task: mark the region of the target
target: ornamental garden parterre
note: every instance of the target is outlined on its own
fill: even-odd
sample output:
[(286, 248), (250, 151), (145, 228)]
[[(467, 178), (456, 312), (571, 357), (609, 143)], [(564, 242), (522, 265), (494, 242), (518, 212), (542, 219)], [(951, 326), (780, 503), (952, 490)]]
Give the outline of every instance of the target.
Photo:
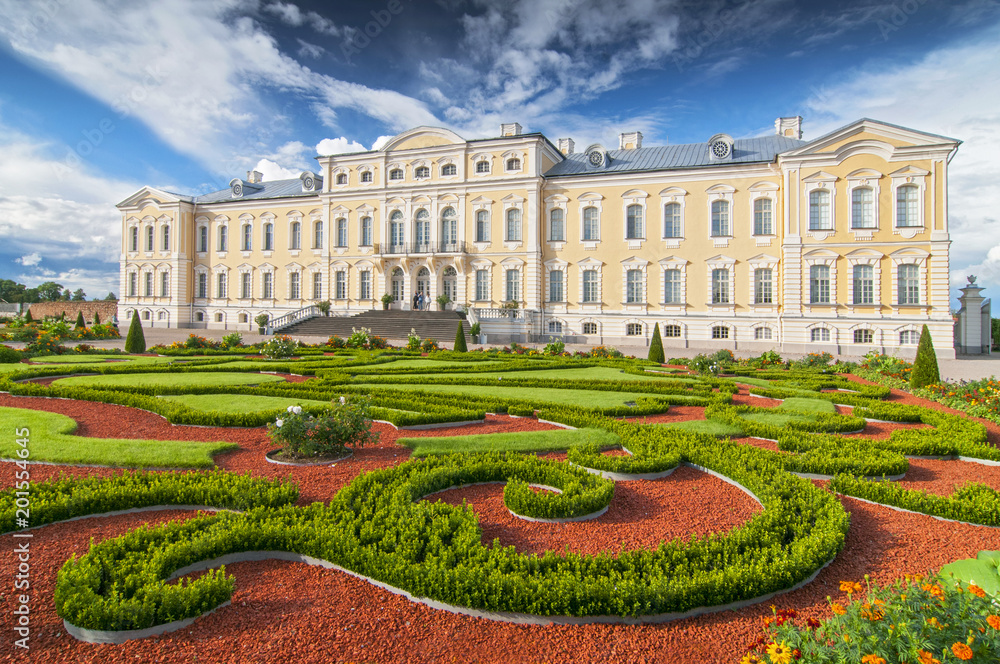
[[(447, 629), (495, 645), (476, 661), (596, 661), (616, 652), (621, 661), (818, 662), (995, 662), (999, 651), (1000, 452), (995, 412), (980, 420), (931, 400), (962, 401), (947, 384), (922, 387), (924, 399), (893, 389), (905, 367), (873, 355), (862, 365), (832, 365), (821, 355), (790, 364), (773, 352), (738, 362), (729, 353), (661, 364), (602, 348), (572, 356), (557, 346), (461, 352), (395, 349), (358, 331), (350, 338), (311, 348), (280, 340), (249, 348), (232, 336), (222, 345), (199, 338), (139, 355), (78, 352), (65, 356), (4, 351), (0, 374), (0, 416), (6, 429), (31, 427), (31, 460), (57, 466), (32, 466), (30, 526), (40, 548), (62, 527), (69, 545), (45, 548), (35, 593), (36, 647), (51, 661), (143, 659), (181, 662), (201, 648), (210, 662), (281, 647), (305, 653), (309, 626), (285, 624), (308, 616), (315, 597), (294, 579), (306, 573), (314, 585), (357, 583), (354, 598), (326, 598), (342, 608), (317, 653), (301, 661), (433, 661), (460, 654)], [(655, 538), (667, 506), (635, 502), (645, 488), (695, 482), (709, 492), (682, 500), (680, 518), (709, 519), (704, 533)], [(567, 545), (530, 552), (517, 537), (495, 539), (489, 504), (501, 505), (509, 532), (560, 533)], [(652, 543), (590, 552), (577, 546), (605, 520)], [(725, 490), (747, 505), (729, 526), (711, 513)], [(255, 593), (274, 590), (272, 636), (256, 621)], [(19, 529), (13, 488), (0, 495), (4, 537)], [(264, 455), (280, 447), (287, 465), (273, 464)], [(392, 627), (371, 627), (395, 614), (408, 618)], [(82, 527), (99, 533), (90, 543), (73, 534)], [(15, 458), (13, 440), (2, 441), (4, 459)], [(121, 417), (119, 435), (107, 436), (115, 425), (99, 418)], [(171, 511), (130, 514), (121, 511), (154, 508)]]

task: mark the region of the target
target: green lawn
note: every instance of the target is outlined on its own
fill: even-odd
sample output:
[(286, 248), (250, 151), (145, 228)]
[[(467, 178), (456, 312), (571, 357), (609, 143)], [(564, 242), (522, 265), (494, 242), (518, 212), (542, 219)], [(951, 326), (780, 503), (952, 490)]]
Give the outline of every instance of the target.
[(249, 373), (202, 373), (189, 373), (158, 373), (82, 376), (73, 376), (54, 381), (53, 385), (64, 387), (78, 386), (83, 387), (92, 387), (153, 386), (171, 387), (188, 386), (223, 385), (248, 385), (284, 381), (282, 377), (273, 375)]
[(351, 384), (362, 389), (387, 389), (403, 391), (421, 391), (437, 393), (525, 400), (583, 407), (607, 407), (620, 406), (641, 397), (650, 397), (648, 394), (625, 392), (606, 392), (590, 390), (577, 390), (534, 388), (470, 385), (388, 385), (362, 384)]
[(325, 401), (266, 396), (223, 394), (199, 394), (197, 395), (173, 395), (159, 397), (167, 400), (179, 403), (199, 411), (212, 411), (232, 413), (248, 412), (258, 412), (282, 409), (295, 405), (306, 406), (316, 405), (321, 406), (330, 404)]
[(798, 414), (800, 412), (820, 414), (825, 413), (836, 413), (836, 407), (830, 402), (825, 400), (793, 397), (787, 399), (777, 408), (772, 409), (773, 412), (745, 414), (741, 417), (751, 421), (779, 426), (785, 426), (791, 422), (806, 422), (816, 420), (813, 414)]
[(794, 397), (785, 399), (778, 410), (795, 411), (833, 414), (837, 412), (835, 405), (831, 402), (823, 399)]
[(720, 437), (739, 437), (743, 435), (743, 431), (738, 427), (722, 422), (714, 420), (691, 420), (682, 422), (660, 424), (657, 426), (682, 430), (693, 433), (702, 433)]
[(364, 370), (371, 369), (372, 372), (377, 372), (383, 369), (410, 368), (426, 368), (431, 369), (440, 367), (473, 366), (491, 365), (500, 364), (498, 360), (485, 360), (478, 362), (465, 362), (442, 360), (418, 359), (412, 359), (409, 358), (396, 360), (390, 363), (366, 365), (355, 370)]
[(31, 358), (31, 362), (41, 364), (73, 364), (96, 363), (102, 363), (112, 359), (130, 361), (134, 360), (128, 356), (116, 355), (89, 355), (85, 354), (79, 355), (75, 355), (66, 354)]
[(577, 430), (561, 430), (471, 435), (463, 436), (405, 438), (396, 440), (399, 444), (412, 449), (414, 457), (454, 453), (468, 453), (502, 451), (529, 452), (542, 452), (568, 449), (573, 446), (590, 443), (596, 443), (602, 447), (617, 446), (620, 442), (618, 437), (610, 432), (596, 429), (579, 429)]
[(60, 414), (24, 409), (0, 407), (0, 428), (8, 434), (0, 438), (0, 458), (17, 459), (19, 449), (14, 432), (25, 428), (29, 429), (27, 448), (30, 452), (28, 460), (72, 464), (93, 464), (113, 466), (197, 468), (214, 466), (213, 455), (238, 447), (231, 443), (88, 438), (70, 435), (76, 428), (76, 423), (70, 418)]
[[(468, 374), (472, 377), (503, 378), (509, 377), (547, 379), (604, 380), (614, 380), (642, 382), (661, 382), (665, 380), (685, 380), (674, 376), (664, 377), (629, 374), (615, 368), (598, 366), (566, 369), (557, 369), (485, 372)], [(408, 374), (415, 377), (424, 376), (455, 376), (455, 374), (429, 374)], [(697, 382), (697, 378), (688, 378), (688, 380)]]

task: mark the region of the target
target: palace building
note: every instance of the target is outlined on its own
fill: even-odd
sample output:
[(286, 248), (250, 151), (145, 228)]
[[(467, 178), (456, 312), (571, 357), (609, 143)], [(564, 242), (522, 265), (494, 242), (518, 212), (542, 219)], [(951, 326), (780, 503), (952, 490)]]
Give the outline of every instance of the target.
[(118, 205), (122, 215), (120, 320), (137, 313), (148, 326), (251, 330), (262, 312), (274, 320), (329, 300), (331, 315), (350, 315), (381, 307), (384, 293), (394, 296), (393, 308), (410, 309), (418, 292), (432, 303), (441, 295), (468, 311), (491, 341), (543, 341), (551, 337), (592, 345), (646, 343), (658, 322), (668, 357), (672, 347), (862, 354), (874, 348), (905, 355), (914, 352), (922, 325), (929, 325), (939, 358), (954, 357), (953, 322), (949, 307), (948, 165), (961, 141), (865, 118), (809, 142), (801, 140), (801, 117), (779, 118), (773, 135), (736, 140), (722, 132), (698, 144), (644, 146), (641, 132), (623, 133), (617, 146), (592, 145), (578, 153), (571, 138), (552, 141), (515, 123), (502, 125), (497, 138), (467, 140), (444, 128), (420, 127), (399, 134), (378, 150), (319, 157), (317, 170), (289, 180), (265, 181), (254, 171), (220, 191), (192, 197), (145, 187)]

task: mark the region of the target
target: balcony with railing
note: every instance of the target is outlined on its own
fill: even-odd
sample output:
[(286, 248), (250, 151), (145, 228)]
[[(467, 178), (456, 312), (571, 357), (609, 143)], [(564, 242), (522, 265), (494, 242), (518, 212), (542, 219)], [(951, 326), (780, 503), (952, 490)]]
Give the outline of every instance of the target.
[(401, 244), (387, 243), (379, 243), (375, 245), (375, 253), (383, 255), (439, 254), (449, 254), (468, 253), (467, 243), (458, 241), (454, 242), (399, 243)]

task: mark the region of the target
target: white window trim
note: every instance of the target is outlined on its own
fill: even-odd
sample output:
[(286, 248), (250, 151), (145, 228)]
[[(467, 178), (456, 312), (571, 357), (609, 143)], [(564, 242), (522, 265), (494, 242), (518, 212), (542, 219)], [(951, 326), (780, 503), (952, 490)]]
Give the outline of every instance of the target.
[[(906, 239), (911, 239), (918, 234), (927, 230), (927, 221), (925, 216), (926, 182), (929, 172), (910, 166), (891, 174), (892, 219), (891, 224), (894, 235), (900, 235)], [(907, 185), (915, 185), (917, 189), (917, 214), (918, 224), (904, 227), (897, 226), (898, 212), (898, 188)]]
[[(803, 307), (809, 312), (814, 308), (838, 308), (838, 282), (837, 259), (841, 257), (830, 252), (823, 251), (819, 253), (815, 252), (811, 255), (804, 256), (802, 260), (803, 268), (802, 272), (803, 284), (802, 291), (803, 295), (802, 300)], [(830, 289), (830, 303), (811, 303), (811, 267), (815, 265), (824, 265), (829, 267)]]
[[(688, 261), (680, 258), (671, 256), (660, 260), (659, 263), (661, 267), (660, 278), (660, 300), (661, 308), (666, 311), (682, 311), (686, 309), (687, 305), (687, 269)], [(678, 303), (666, 303), (666, 295), (665, 274), (667, 270), (679, 270), (680, 274), (680, 297), (681, 301)]]
[[(707, 198), (707, 218), (706, 231), (709, 239), (713, 244), (715, 248), (724, 248), (728, 246), (735, 233), (735, 209), (734, 200), (735, 188), (729, 185), (717, 184), (706, 190)], [(728, 201), (728, 234), (716, 236), (712, 235), (712, 204), (718, 201)]]
[[(400, 185), (404, 184), (407, 179), (407, 165), (400, 162), (392, 162), (386, 166), (385, 174), (386, 184), (387, 186)], [(398, 180), (391, 179), (390, 174), (397, 169), (402, 171), (403, 177)]]
[[(767, 255), (761, 255), (747, 261), (750, 267), (750, 273), (748, 299), (750, 312), (764, 311), (766, 312), (775, 311), (778, 305), (780, 277), (779, 272), (779, 258)], [(770, 269), (772, 273), (772, 304), (756, 304), (756, 269)]]
[[(891, 278), (891, 285), (892, 291), (891, 298), (892, 306), (897, 309), (902, 308), (910, 309), (919, 308), (929, 309), (928, 300), (928, 293), (927, 262), (930, 255), (920, 249), (908, 248), (892, 253), (890, 257), (892, 263)], [(898, 279), (899, 267), (905, 264), (914, 264), (918, 266), (919, 292), (920, 301), (917, 305), (910, 304), (900, 305), (899, 300)]]
[[(376, 167), (370, 164), (360, 165), (357, 169), (358, 173), (358, 185), (362, 187), (371, 187), (376, 185)], [(362, 173), (371, 173), (371, 181), (365, 183), (362, 179)]]
[[(331, 183), (333, 187), (346, 188), (350, 186), (350, 172), (348, 168), (342, 166), (334, 169), (331, 174)], [(345, 183), (338, 183), (338, 175), (346, 175)]]
[[(773, 182), (761, 181), (749, 187), (750, 197), (750, 235), (755, 238), (756, 246), (770, 246), (773, 240), (777, 235), (777, 229), (779, 221), (778, 210), (779, 186)], [(771, 199), (771, 220), (772, 232), (768, 234), (756, 234), (755, 219), (755, 207), (758, 199)]]
[[(847, 329), (848, 334), (844, 344), (850, 344), (856, 346), (868, 345), (873, 346), (883, 346), (884, 330), (867, 321), (856, 323)], [(858, 330), (870, 330), (872, 333), (872, 341), (867, 343), (858, 343), (854, 341), (854, 333)], [(898, 336), (896, 340), (898, 344)]]
[[(258, 269), (261, 275), (260, 281), (260, 300), (272, 303), (276, 300), (275, 294), (276, 290), (275, 273), (274, 267), (266, 263), (259, 266)], [(271, 274), (271, 297), (266, 297), (264, 293), (264, 274)]]
[[(434, 175), (434, 170), (430, 161), (426, 159), (419, 159), (410, 162), (409, 167), (415, 181), (424, 182), (431, 180)], [(418, 177), (416, 173), (418, 168), (427, 168), (427, 175)]]
[[(707, 340), (715, 342), (731, 342), (736, 341), (737, 337), (736, 333), (737, 329), (736, 325), (734, 323), (726, 321), (717, 321), (719, 320), (709, 323), (707, 330)], [(724, 339), (716, 339), (713, 335), (713, 330), (718, 327), (724, 328), (728, 329), (728, 336)]]
[[(776, 324), (766, 321), (758, 321), (751, 326), (752, 341), (759, 341), (773, 343), (779, 343), (779, 329)], [(764, 339), (757, 339), (756, 332), (757, 328), (761, 328), (770, 330), (771, 334), (770, 338)]]
[[(688, 339), (689, 327), (683, 320), (671, 318), (660, 322), (661, 324), (661, 335), (662, 339), (679, 340), (684, 340)], [(680, 336), (673, 337), (669, 337), (665, 334), (666, 326), (673, 325), (679, 327), (680, 331)]]
[[(294, 212), (288, 214), (286, 218), (286, 247), (288, 254), (294, 257), (299, 255), (305, 240), (304, 235), (305, 235), (303, 219), (302, 213)], [(291, 245), (292, 233), (292, 225), (297, 222), (299, 223), (299, 245), (298, 249), (293, 249)]]
[[(880, 228), (880, 184), (881, 174), (871, 169), (860, 169), (847, 176), (848, 231), (855, 241), (870, 241)], [(872, 189), (873, 222), (874, 226), (870, 228), (853, 228), (853, 195), (855, 190), (867, 188)]]
[[(525, 152), (521, 150), (510, 150), (502, 154), (501, 161), (504, 174), (522, 174), (526, 172), (527, 168), (527, 156)], [(511, 170), (507, 168), (508, 159), (519, 159), (520, 167), (517, 169)]]
[[(230, 281), (229, 274), (230, 268), (226, 266), (216, 266), (213, 270), (213, 283), (209, 285), (210, 287), (209, 299), (220, 300), (228, 300), (230, 295), (229, 282)], [(220, 297), (218, 292), (219, 274), (225, 275), (225, 293)]]
[[(579, 224), (579, 238), (585, 249), (591, 250), (596, 249), (601, 240), (603, 233), (603, 211), (602, 206), (604, 197), (601, 194), (591, 192), (578, 196)], [(584, 240), (584, 208), (592, 207), (596, 208), (598, 213), (597, 234), (597, 239)]]
[[(848, 268), (848, 272), (846, 276), (848, 280), (848, 286), (847, 303), (848, 311), (853, 313), (855, 307), (867, 307), (872, 306), (877, 307), (881, 305), (881, 265), (883, 256), (880, 254), (863, 254), (859, 255), (847, 255)], [(854, 304), (854, 268), (859, 265), (868, 265), (873, 267), (873, 302), (870, 304)]]
[[(593, 258), (587, 258), (577, 264), (579, 271), (579, 295), (578, 300), (580, 308), (585, 311), (601, 311), (603, 304), (603, 263)], [(585, 302), (584, 297), (584, 272), (589, 270), (595, 270), (597, 274), (597, 299), (593, 302)]]
[[(472, 176), (481, 178), (491, 176), (493, 173), (493, 164), (494, 156), (489, 153), (479, 153), (471, 156), (472, 172)], [(489, 168), (484, 172), (478, 172), (478, 164), (481, 162), (486, 162)]]
[[(286, 275), (285, 301), (300, 301), (304, 299), (302, 296), (303, 284), (302, 276), (303, 268), (297, 264), (292, 264), (285, 267)], [(293, 300), (291, 296), (291, 275), (294, 273), (299, 274), (299, 297)]]
[(492, 271), (495, 263), (485, 259), (478, 259), (471, 263), (473, 279), (473, 294), (474, 298), (478, 297), (478, 285), (475, 280), (478, 278), (477, 272), (484, 269), (487, 273), (487, 294), (489, 298), (485, 300), (473, 299), (474, 302), (485, 302), (492, 303), (493, 286)]
[[(839, 179), (838, 177), (821, 171), (803, 180), (804, 190), (800, 227), (804, 235), (822, 241), (836, 234), (837, 222), (836, 202), (837, 198), (836, 183)], [(818, 230), (810, 230), (810, 199), (811, 193), (818, 190), (829, 192), (830, 206), (829, 214), (831, 228)]]
[[(558, 251), (562, 250), (565, 246), (568, 233), (568, 204), (569, 200), (566, 196), (560, 195), (553, 195), (545, 198), (545, 219), (544, 240), (549, 248)], [(551, 212), (556, 209), (561, 209), (563, 213), (563, 240), (551, 240)]]
[[(550, 259), (544, 263), (544, 305), (551, 310), (558, 309), (565, 314), (568, 301), (568, 262), (560, 259)], [(551, 273), (556, 271), (561, 272), (563, 281), (562, 285), (563, 291), (561, 300), (556, 302), (551, 301), (551, 284), (550, 277)]]
[[(665, 248), (672, 249), (679, 248), (681, 243), (685, 238), (686, 231), (685, 220), (685, 204), (687, 193), (685, 190), (675, 187), (671, 187), (661, 191), (659, 195), (660, 199), (660, 217), (659, 234), (664, 244)], [(680, 207), (680, 237), (674, 238), (669, 238), (663, 237), (663, 232), (665, 224), (665, 209), (666, 205), (672, 203), (677, 203)]]
[[(502, 217), (503, 228), (502, 229), (502, 239), (504, 248), (508, 250), (516, 250), (523, 246), (527, 234), (526, 230), (525, 199), (519, 196), (513, 194), (508, 196), (503, 200)], [(507, 240), (507, 212), (512, 209), (518, 209), (520, 218), (520, 239), (512, 241)]]
[[(647, 200), (649, 196), (647, 192), (639, 190), (632, 190), (623, 194), (622, 209), (622, 238), (627, 243), (630, 250), (637, 249), (641, 249), (642, 244), (649, 238)], [(642, 213), (642, 237), (631, 239), (627, 237), (628, 233), (628, 208), (632, 205), (639, 205)]]
[[(650, 263), (649, 261), (638, 257), (632, 257), (622, 261), (622, 310), (625, 312), (640, 312), (645, 313), (648, 308), (648, 277), (647, 268)], [(631, 303), (627, 302), (628, 288), (627, 278), (629, 270), (639, 270), (641, 274), (641, 298), (639, 302)]]
[[(805, 342), (812, 344), (816, 343), (829, 344), (838, 344), (839, 342), (838, 329), (825, 322), (817, 322), (809, 325), (806, 328)], [(829, 333), (829, 339), (826, 340), (812, 341), (812, 329), (826, 329)]]
[[(717, 256), (706, 261), (707, 285), (707, 306), (708, 311), (718, 311), (723, 310), (734, 314), (737, 298), (735, 287), (735, 269), (737, 261), (733, 258), (725, 256)], [(728, 285), (729, 303), (713, 303), (713, 271), (717, 269), (728, 269)]]
[[(458, 166), (458, 162), (454, 159), (450, 157), (445, 157), (438, 160), (437, 165), (437, 176), (444, 180), (454, 180), (460, 178), (460, 172)], [(456, 172), (452, 175), (447, 175), (443, 174), (444, 168), (449, 165), (452, 165), (456, 167)]]

